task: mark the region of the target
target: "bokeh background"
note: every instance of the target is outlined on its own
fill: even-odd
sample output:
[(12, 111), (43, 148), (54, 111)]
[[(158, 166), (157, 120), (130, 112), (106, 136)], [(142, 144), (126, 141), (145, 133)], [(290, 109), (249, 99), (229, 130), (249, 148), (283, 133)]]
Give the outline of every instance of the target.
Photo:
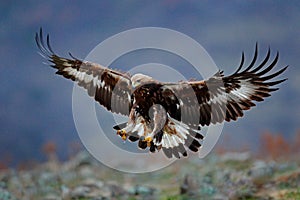
[[(38, 53), (34, 38), (35, 33), (41, 26), (46, 33), (50, 33), (53, 47), (58, 54), (65, 56), (70, 52), (77, 57), (84, 58), (100, 42), (115, 34), (129, 29), (148, 26), (170, 28), (188, 35), (197, 41), (204, 47), (214, 60), (219, 68), (229, 74), (235, 70), (239, 63), (242, 51), (245, 51), (246, 62), (252, 59), (255, 43), (258, 42), (260, 51), (259, 58), (263, 58), (270, 45), (273, 57), (277, 50), (281, 53), (278, 67), (289, 65), (287, 72), (282, 77), (288, 77), (288, 81), (280, 85), (280, 89), (264, 102), (260, 103), (237, 122), (225, 124), (219, 146), (225, 146), (232, 149), (246, 147), (255, 152), (260, 146), (261, 135), (266, 132), (284, 137), (288, 141), (292, 141), (295, 135), (299, 132), (300, 112), (299, 98), (300, 72), (299, 64), (300, 46), (300, 1), (184, 1), (174, 0), (152, 1), (99, 1), (95, 3), (91, 1), (30, 1), (0, 1), (0, 56), (1, 60), (0, 69), (0, 162), (15, 166), (23, 162), (32, 161), (43, 161), (45, 157), (43, 149), (51, 140), (57, 150), (58, 155), (61, 160), (67, 159), (72, 148), (80, 148), (81, 144), (74, 125), (72, 113), (72, 93), (73, 83), (54, 74), (54, 70), (43, 64), (44, 60)], [(156, 62), (183, 69), (184, 62), (172, 57), (144, 51), (126, 55), (113, 63), (111, 67), (125, 70), (130, 67), (149, 62)], [(185, 74), (188, 78), (193, 76), (192, 71)]]

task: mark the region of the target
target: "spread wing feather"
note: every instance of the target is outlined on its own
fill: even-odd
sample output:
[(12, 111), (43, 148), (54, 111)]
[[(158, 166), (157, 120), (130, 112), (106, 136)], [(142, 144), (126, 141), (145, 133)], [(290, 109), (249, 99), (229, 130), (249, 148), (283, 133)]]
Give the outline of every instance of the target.
[(95, 98), (95, 100), (112, 112), (119, 113), (124, 115), (128, 115), (131, 107), (131, 93), (132, 91), (130, 77), (128, 74), (109, 69), (101, 65), (89, 62), (85, 62), (74, 57), (70, 54), (71, 58), (63, 58), (56, 55), (50, 46), (49, 35), (46, 37), (46, 45), (43, 36), (42, 29), (40, 29), (39, 35), (37, 32), (35, 38), (38, 46), (40, 50), (40, 54), (48, 60), (53, 68), (57, 69), (56, 74), (62, 75), (66, 78), (77, 82), (79, 86), (85, 88), (90, 96)]
[(258, 49), (256, 44), (254, 56), (250, 64), (244, 70), (244, 52), (242, 55), (241, 63), (237, 69), (232, 75), (224, 76), (222, 71), (217, 72), (214, 76), (206, 80), (200, 81), (191, 81), (168, 84), (164, 85), (163, 97), (165, 102), (168, 102), (167, 109), (171, 117), (172, 117), (194, 127), (202, 126), (219, 123), (225, 121), (235, 120), (239, 117), (243, 117), (243, 111), (255, 106), (255, 101), (262, 101), (269, 96), (271, 92), (278, 90), (278, 88), (272, 86), (278, 85), (287, 79), (273, 80), (273, 79), (285, 71), (288, 66), (285, 67), (273, 73), (268, 73), (274, 68), (278, 61), (279, 55), (278, 51), (273, 60), (267, 64), (270, 59), (270, 49), (269, 49), (265, 58), (259, 65), (255, 66), (257, 59)]

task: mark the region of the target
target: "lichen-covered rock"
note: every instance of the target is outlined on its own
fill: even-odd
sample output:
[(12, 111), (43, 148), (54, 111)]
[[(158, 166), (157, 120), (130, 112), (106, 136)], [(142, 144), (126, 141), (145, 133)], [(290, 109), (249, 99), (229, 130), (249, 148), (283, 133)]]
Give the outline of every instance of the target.
[(17, 200), (17, 198), (12, 194), (8, 191), (2, 188), (0, 188), (0, 199), (3, 200)]
[(258, 160), (254, 158), (248, 157), (250, 155), (235, 153), (224, 156), (212, 155), (212, 157), (199, 160), (199, 158), (183, 159), (168, 167), (156, 172), (141, 174), (131, 174), (118, 172), (103, 166), (98, 163), (85, 152), (64, 163), (58, 163), (58, 168), (52, 169), (45, 165), (41, 165), (36, 168), (21, 171), (13, 170), (0, 171), (0, 200), (14, 200), (20, 199), (24, 200), (39, 199), (52, 200), (93, 199), (91, 200), (116, 199), (154, 200), (157, 199), (204, 199), (213, 200), (258, 199), (264, 200), (277, 199), (297, 199), (300, 195), (300, 181), (299, 162), (281, 162)]

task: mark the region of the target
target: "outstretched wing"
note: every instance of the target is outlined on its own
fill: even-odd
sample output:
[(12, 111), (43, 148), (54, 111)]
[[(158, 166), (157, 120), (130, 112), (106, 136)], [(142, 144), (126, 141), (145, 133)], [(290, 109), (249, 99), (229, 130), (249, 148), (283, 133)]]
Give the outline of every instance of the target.
[(40, 34), (36, 33), (36, 37), (35, 37), (37, 45), (41, 51), (41, 55), (47, 59), (50, 63), (51, 67), (57, 69), (56, 73), (74, 81), (78, 83), (78, 85), (85, 88), (90, 96), (95, 98), (95, 100), (105, 107), (107, 108), (107, 110), (125, 115), (129, 115), (129, 111), (131, 107), (131, 95), (132, 89), (131, 85), (130, 76), (127, 74), (112, 70), (97, 64), (89, 62), (85, 62), (74, 57), (70, 54), (71, 58), (64, 58), (60, 57), (54, 53), (50, 45), (49, 38), (47, 34), (46, 45), (43, 36), (42, 29), (40, 29)]
[(270, 95), (271, 92), (278, 90), (279, 89), (272, 86), (274, 86), (286, 80), (287, 79), (273, 80), (273, 79), (285, 71), (288, 66), (285, 67), (276, 72), (270, 74), (268, 72), (272, 70), (277, 63), (279, 56), (278, 51), (273, 61), (267, 66), (270, 56), (270, 48), (264, 60), (259, 65), (255, 66), (258, 53), (257, 45), (256, 45), (254, 57), (249, 66), (243, 69), (244, 61), (244, 54), (243, 52), (240, 65), (238, 68), (232, 75), (226, 76), (220, 71), (207, 80), (201, 81), (195, 81), (181, 82), (177, 84), (165, 84), (163, 92), (164, 101), (167, 102), (167, 110), (172, 117), (194, 127), (203, 126), (223, 122), (224, 120), (228, 121), (236, 119), (243, 116), (243, 111), (255, 106), (255, 101), (260, 102)]

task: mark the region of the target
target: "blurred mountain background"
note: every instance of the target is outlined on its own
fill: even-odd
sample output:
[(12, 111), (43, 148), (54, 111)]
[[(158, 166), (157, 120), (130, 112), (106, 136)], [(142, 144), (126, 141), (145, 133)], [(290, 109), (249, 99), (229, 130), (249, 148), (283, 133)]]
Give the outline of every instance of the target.
[[(44, 60), (38, 53), (34, 38), (35, 33), (42, 27), (45, 33), (50, 33), (53, 47), (58, 54), (66, 56), (69, 51), (76, 57), (83, 58), (98, 44), (113, 35), (126, 30), (139, 27), (162, 27), (172, 29), (183, 33), (191, 37), (200, 43), (212, 57), (219, 68), (230, 74), (235, 70), (239, 63), (242, 51), (245, 51), (246, 63), (252, 59), (255, 43), (259, 44), (259, 59), (263, 59), (270, 45), (273, 57), (277, 50), (281, 53), (277, 70), (286, 65), (290, 66), (282, 77), (288, 77), (288, 81), (280, 85), (280, 90), (248, 112), (238, 122), (226, 123), (218, 145), (224, 145), (233, 149), (245, 146), (254, 151), (259, 148), (262, 133), (267, 132), (274, 134), (280, 134), (290, 142), (299, 129), (300, 109), (299, 99), (300, 71), (299, 65), (300, 45), (300, 1), (184, 1), (174, 0), (152, 1), (103, 1), (96, 3), (89, 1), (35, 1), (1, 1), (0, 36), (0, 81), (0, 160), (13, 165), (30, 160), (40, 161), (46, 158), (43, 149), (50, 141), (54, 143), (60, 159), (66, 159), (75, 147), (81, 146), (73, 120), (72, 109), (72, 93), (73, 83), (54, 74), (54, 70), (43, 64)], [(157, 62), (183, 69), (185, 62), (167, 57), (156, 52), (137, 52), (123, 56), (109, 67), (126, 70), (131, 67), (148, 62)], [(186, 73), (187, 78), (194, 77), (193, 73)]]

